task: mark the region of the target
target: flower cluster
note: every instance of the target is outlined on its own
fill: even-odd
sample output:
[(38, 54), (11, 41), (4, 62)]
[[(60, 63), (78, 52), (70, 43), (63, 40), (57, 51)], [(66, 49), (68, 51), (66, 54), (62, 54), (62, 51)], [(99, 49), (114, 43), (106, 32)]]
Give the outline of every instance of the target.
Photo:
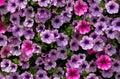
[(0, 79), (108, 79), (106, 78), (115, 79), (120, 79), (120, 48), (119, 50), (120, 42), (120, 5), (119, 7), (120, 1), (118, 0), (0, 0), (0, 72)]

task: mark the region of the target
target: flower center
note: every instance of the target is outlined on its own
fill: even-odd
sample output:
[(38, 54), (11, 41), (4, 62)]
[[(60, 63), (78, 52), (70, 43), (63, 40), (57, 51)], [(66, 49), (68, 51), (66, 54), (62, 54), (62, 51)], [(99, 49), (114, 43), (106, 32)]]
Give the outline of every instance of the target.
[(42, 78), (43, 76), (43, 74), (39, 74), (39, 77)]
[(110, 9), (114, 9), (114, 5), (110, 5)]

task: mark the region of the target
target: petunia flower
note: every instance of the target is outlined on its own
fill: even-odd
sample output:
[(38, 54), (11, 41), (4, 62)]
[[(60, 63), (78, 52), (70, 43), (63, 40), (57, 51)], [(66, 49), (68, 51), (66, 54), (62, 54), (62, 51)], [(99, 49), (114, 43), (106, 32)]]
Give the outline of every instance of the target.
[(112, 61), (110, 57), (106, 55), (101, 55), (98, 59), (97, 57), (96, 63), (98, 68), (102, 70), (107, 70), (111, 68)]
[(28, 40), (24, 40), (22, 46), (21, 51), (22, 49), (22, 52), (29, 56), (30, 55), (32, 55), (34, 51), (34, 43), (33, 45), (32, 41)]
[(0, 6), (3, 6), (5, 4), (5, 0), (0, 0)]
[(79, 70), (76, 68), (67, 68), (67, 70), (66, 75), (67, 79), (80, 79), (80, 77)]
[(85, 34), (89, 32), (90, 30), (90, 23), (84, 20), (81, 20), (76, 27), (77, 29), (80, 33), (81, 34)]
[(113, 1), (108, 1), (110, 2), (106, 3), (105, 7), (107, 11), (109, 14), (113, 14), (118, 13), (119, 9), (119, 4), (112, 0)]
[(76, 2), (74, 6), (74, 10), (75, 14), (79, 16), (84, 15), (85, 12), (86, 14), (88, 7), (87, 3), (81, 0), (80, 0), (76, 1)]

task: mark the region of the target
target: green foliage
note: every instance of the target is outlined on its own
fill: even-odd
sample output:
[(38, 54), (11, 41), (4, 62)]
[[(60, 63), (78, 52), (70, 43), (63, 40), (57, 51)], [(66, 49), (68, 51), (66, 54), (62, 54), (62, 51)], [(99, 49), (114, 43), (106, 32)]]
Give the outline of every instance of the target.
[(52, 74), (59, 71), (58, 70), (57, 68), (53, 68), (49, 70), (48, 73), (48, 74)]
[(19, 65), (19, 59), (18, 58), (14, 58), (13, 60), (12, 58), (13, 63), (14, 63), (18, 65)]

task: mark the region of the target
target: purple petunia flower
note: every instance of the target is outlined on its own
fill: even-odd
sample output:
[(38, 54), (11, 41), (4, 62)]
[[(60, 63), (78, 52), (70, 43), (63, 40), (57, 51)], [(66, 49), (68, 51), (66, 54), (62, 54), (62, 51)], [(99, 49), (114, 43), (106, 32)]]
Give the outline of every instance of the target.
[(23, 69), (28, 69), (30, 66), (29, 62), (25, 61), (21, 61), (21, 59), (19, 63), (20, 63), (20, 67)]
[(93, 50), (98, 51), (102, 51), (105, 45), (105, 43), (101, 38), (97, 37), (93, 42), (94, 46), (93, 44)]
[(66, 47), (58, 47), (57, 49), (59, 56), (58, 57), (63, 60), (67, 58), (67, 51)]
[(60, 28), (60, 25), (61, 27), (63, 23), (63, 19), (62, 16), (58, 15), (59, 16), (55, 16), (51, 21), (53, 27), (56, 28)]
[(82, 73), (84, 71), (88, 71), (89, 67), (89, 65), (87, 61), (83, 61), (80, 63), (79, 70), (80, 68), (80, 73)]
[(118, 60), (114, 60), (112, 63), (111, 69), (115, 72), (120, 72), (120, 61)]
[(17, 14), (13, 14), (11, 15), (10, 16), (10, 21), (14, 24), (15, 24), (19, 25), (20, 21), (20, 16)]
[(47, 75), (47, 72), (45, 70), (39, 69), (36, 73), (36, 78), (34, 79), (49, 79)]
[(109, 55), (110, 56), (111, 56), (115, 54), (116, 54), (116, 47), (110, 44), (107, 44), (105, 48), (105, 53)]
[(0, 64), (1, 70), (6, 72), (10, 72), (10, 66), (12, 62), (8, 59), (3, 59), (1, 63)]
[(73, 38), (72, 40), (71, 38), (70, 44), (70, 48), (72, 51), (76, 51), (79, 50), (79, 41), (77, 39)]
[(110, 22), (111, 19), (107, 16), (102, 15), (102, 17), (101, 15), (98, 19), (98, 22), (103, 22), (107, 24), (108, 25), (112, 24)]
[(36, 65), (39, 66), (43, 64), (43, 59), (40, 57), (38, 57), (35, 62)]
[(93, 32), (89, 35), (89, 36), (94, 39), (96, 39), (99, 35), (97, 33)]
[(120, 73), (118, 72), (117, 74), (116, 72), (115, 79), (120, 79)]
[(20, 46), (14, 46), (9, 48), (12, 50), (10, 50), (12, 55), (15, 56), (20, 56), (21, 55), (21, 51)]
[(11, 62), (10, 68), (10, 72), (16, 72), (18, 67), (17, 66), (16, 64), (12, 63)]
[(25, 27), (32, 27), (34, 23), (34, 20), (30, 18), (26, 18), (23, 24)]
[(34, 53), (41, 53), (42, 48), (40, 48), (42, 47), (37, 44), (34, 44)]
[(108, 28), (107, 28), (105, 32), (108, 38), (113, 39), (115, 38), (115, 35), (116, 33), (112, 26)]
[(18, 37), (12, 36), (8, 38), (8, 45), (11, 46), (18, 46), (22, 43), (20, 38)]
[(103, 11), (103, 9), (98, 5), (94, 5), (90, 7), (91, 14), (94, 16), (101, 16)]
[(69, 64), (71, 68), (79, 68), (80, 64), (79, 65), (80, 59), (78, 55), (72, 55), (72, 56), (68, 63)]
[(97, 71), (97, 67), (95, 61), (91, 60), (93, 61), (90, 61), (89, 66), (89, 70), (87, 71), (92, 72), (96, 72)]
[(81, 45), (82, 49), (87, 50), (93, 48), (93, 39), (91, 38), (92, 37), (84, 36), (80, 42), (80, 47)]
[(34, 10), (32, 6), (30, 6), (26, 8), (25, 11), (25, 16), (27, 17), (31, 17), (31, 18), (35, 16)]
[(22, 17), (23, 17), (27, 14), (25, 14), (26, 12), (26, 8), (22, 8), (24, 9), (19, 9), (18, 11), (18, 15)]
[(105, 7), (107, 11), (109, 14), (113, 14), (118, 13), (119, 9), (119, 4), (112, 0), (113, 1), (108, 1), (110, 2), (106, 3)]
[(11, 12), (12, 13), (14, 13), (15, 12), (17, 8), (19, 3), (18, 4), (17, 0), (9, 0), (8, 3), (7, 10)]
[(88, 79), (99, 79), (98, 75), (97, 77), (96, 74), (92, 73), (91, 73), (85, 78)]
[(74, 1), (72, 0), (66, 0), (66, 5), (65, 9), (70, 12), (71, 11), (73, 11)]
[(14, 73), (9, 74), (7, 78), (8, 79), (21, 79), (21, 78), (18, 72), (14, 72)]
[(33, 79), (33, 75), (29, 72), (25, 71), (25, 72), (21, 74), (21, 78), (24, 79)]
[(51, 5), (53, 5), (57, 7), (64, 7), (65, 3), (65, 0), (51, 0)]
[(95, 28), (95, 33), (99, 35), (103, 35), (103, 31), (105, 31), (107, 27), (107, 25), (103, 22), (98, 22), (95, 24), (96, 30)]
[(100, 0), (87, 0), (87, 2), (88, 2), (90, 6), (97, 4), (98, 4), (102, 1)]
[(113, 18), (112, 25), (114, 30), (120, 31), (120, 18), (115, 18), (114, 20)]
[(63, 22), (69, 22), (70, 21), (72, 16), (71, 13), (72, 12), (64, 11), (61, 13), (61, 15), (63, 18)]
[(0, 35), (0, 46), (6, 46), (7, 44), (7, 37), (5, 35), (1, 34)]
[(47, 7), (50, 2), (50, 0), (38, 0), (38, 3), (40, 7)]
[(113, 76), (113, 72), (112, 69), (108, 69), (110, 70), (106, 70), (102, 71), (102, 76), (105, 78), (111, 78)]
[(58, 50), (52, 49), (49, 51), (48, 57), (49, 56), (51, 60), (57, 60), (59, 55), (57, 51)]
[(59, 36), (58, 30), (56, 29), (51, 31), (53, 32), (52, 33), (54, 37), (53, 42), (56, 42), (56, 40)]
[(19, 7), (22, 9), (26, 7), (27, 3), (27, 0), (17, 0), (18, 4), (19, 2)]
[(7, 7), (8, 4), (6, 2), (4, 5), (0, 6), (0, 15), (6, 14), (8, 12)]
[(69, 40), (68, 36), (63, 33), (60, 33), (59, 36), (56, 41), (58, 46), (66, 46), (68, 43), (68, 38)]
[(56, 67), (56, 65), (57, 65), (55, 61), (51, 60), (46, 61), (44, 62), (44, 66), (45, 70), (49, 70)]
[(7, 79), (5, 77), (1, 72), (0, 74), (0, 78), (3, 79)]
[(39, 24), (36, 28), (36, 32), (40, 32), (45, 30), (45, 25), (43, 24)]
[(11, 29), (13, 36), (20, 37), (23, 35), (23, 27), (20, 25), (14, 25)]
[(40, 22), (45, 23), (47, 20), (51, 18), (51, 14), (49, 10), (45, 8), (39, 8), (38, 7), (37, 12), (35, 15), (35, 20), (38, 24)]
[(48, 44), (52, 43), (53, 41), (54, 36), (53, 35), (50, 30), (45, 30), (41, 32), (40, 35), (42, 42), (44, 42)]
[(24, 32), (23, 34), (26, 39), (33, 39), (35, 35), (35, 34), (32, 28), (26, 28), (25, 27)]

